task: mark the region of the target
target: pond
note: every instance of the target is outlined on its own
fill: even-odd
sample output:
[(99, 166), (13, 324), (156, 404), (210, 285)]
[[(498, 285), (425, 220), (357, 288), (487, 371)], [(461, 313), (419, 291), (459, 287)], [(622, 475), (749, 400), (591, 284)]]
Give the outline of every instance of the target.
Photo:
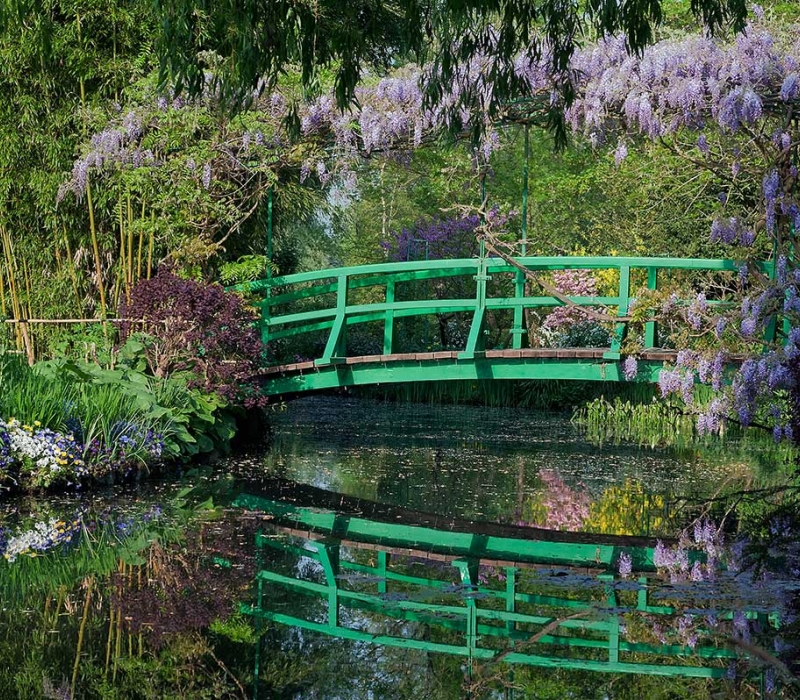
[(0, 561), (0, 698), (544, 698), (717, 698), (796, 697), (792, 674), (798, 567), (795, 525), (790, 515), (797, 502), (788, 466), (765, 457), (766, 447), (739, 442), (654, 448), (589, 440), (568, 416), (511, 410), (381, 403), (373, 400), (317, 397), (298, 400), (274, 415), (272, 436), (265, 451), (188, 471), (178, 480), (155, 480), (102, 493), (4, 501), (0, 538), (6, 561)]

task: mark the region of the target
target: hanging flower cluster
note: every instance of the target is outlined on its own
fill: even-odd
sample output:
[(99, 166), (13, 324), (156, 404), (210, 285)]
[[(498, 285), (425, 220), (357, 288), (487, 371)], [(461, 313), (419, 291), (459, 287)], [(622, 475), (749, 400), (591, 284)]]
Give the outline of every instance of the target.
[[(701, 296), (682, 311), (693, 335), (682, 346), (691, 348), (701, 333), (737, 354), (760, 355), (763, 332), (776, 327), (785, 337), (767, 337), (769, 363), (783, 366), (790, 381), (782, 386), (792, 394), (796, 424), (787, 432), (787, 416), (779, 420), (781, 437), (800, 436), (800, 375), (795, 342), (800, 333), (800, 304), (794, 281), (796, 264), (787, 250), (792, 232), (800, 226), (798, 155), (800, 144), (797, 115), (800, 98), (800, 37), (795, 26), (772, 25), (756, 7), (746, 31), (728, 40), (696, 34), (661, 41), (635, 56), (627, 51), (625, 37), (606, 37), (576, 52), (569, 67), (575, 98), (565, 115), (574, 132), (595, 145), (609, 144), (620, 164), (638, 137), (656, 141), (713, 175), (721, 190), (714, 211), (709, 212), (709, 239), (722, 246), (736, 246), (727, 257), (758, 258), (775, 243), (774, 274), (768, 275), (751, 261), (741, 266), (738, 284), (731, 282), (726, 292), (745, 301), (743, 308), (719, 315), (709, 313), (718, 299)], [(324, 186), (334, 177), (351, 183), (354, 163), (364, 155), (419, 147), (454, 126), (468, 133), (483, 123), (486, 127), (476, 153), (487, 159), (500, 142), (494, 124), (506, 117), (513, 121), (513, 110), (490, 118), (483, 108), (493, 103), (492, 56), (477, 57), (460, 69), (434, 106), (424, 100), (434, 77), (429, 69), (405, 69), (356, 90), (356, 104), (342, 113), (331, 91), (293, 108), (290, 94), (256, 94), (242, 124), (219, 135), (216, 147), (201, 155), (175, 150), (158, 141), (165, 121), (214, 106), (216, 97), (211, 90), (194, 101), (158, 99), (152, 94), (114, 116), (84, 147), (71, 177), (61, 190), (83, 196), (89, 173), (108, 176), (131, 169), (154, 173), (168, 168), (167, 151), (181, 162), (173, 177), (193, 180), (199, 192), (220, 197), (226, 182), (236, 191), (256, 173), (280, 167), (291, 141), (284, 127), (287, 115), (294, 113), (304, 145), (283, 165), (297, 169), (300, 181), (313, 176)], [(524, 105), (557, 105), (559, 91), (554, 87), (564, 76), (554, 74), (546, 46), (539, 57), (523, 54), (515, 59), (515, 76), (524, 87), (519, 102)], [(727, 398), (716, 406), (727, 411), (702, 418), (699, 429), (712, 431), (722, 419), (769, 405), (774, 396), (760, 373), (750, 373), (755, 380), (735, 391), (722, 389)], [(690, 394), (690, 379), (684, 371), (667, 375), (662, 391)], [(577, 310), (555, 309), (547, 324), (574, 324)], [(479, 96), (466, 107), (458, 97), (466, 92)], [(581, 280), (564, 280), (567, 287)]]

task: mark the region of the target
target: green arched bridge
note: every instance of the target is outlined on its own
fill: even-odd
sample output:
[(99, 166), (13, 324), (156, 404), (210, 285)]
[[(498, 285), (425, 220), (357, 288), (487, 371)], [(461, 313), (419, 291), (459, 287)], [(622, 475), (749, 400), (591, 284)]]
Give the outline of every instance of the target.
[[(271, 397), (350, 386), (419, 381), (499, 379), (561, 379), (605, 381), (624, 381), (621, 350), (630, 326), (626, 319), (632, 298), (644, 290), (656, 291), (663, 284), (698, 285), (709, 277), (719, 277), (720, 288), (731, 287), (739, 265), (734, 260), (627, 257), (520, 257), (511, 264), (501, 258), (479, 258), (398, 262), (329, 269), (275, 277), (236, 286), (232, 289), (252, 293), (261, 311), (262, 337), (278, 354), (294, 359), (262, 369), (264, 391)], [(569, 296), (570, 302), (583, 307), (593, 307), (621, 319), (613, 325), (609, 347), (527, 348), (526, 311), (547, 311), (565, 302), (547, 293), (522, 270), (536, 274), (562, 270), (592, 270), (600, 274), (601, 287), (613, 290), (610, 296)], [(654, 382), (674, 352), (659, 347), (659, 330), (656, 320), (644, 320), (640, 346), (644, 349), (637, 353), (639, 381)], [(415, 328), (414, 338), (454, 322), (461, 331), (459, 341), (449, 338), (447, 346), (440, 349), (442, 338), (424, 347), (411, 347), (408, 323), (423, 317), (435, 317), (439, 323)], [(367, 331), (355, 334), (356, 326)]]

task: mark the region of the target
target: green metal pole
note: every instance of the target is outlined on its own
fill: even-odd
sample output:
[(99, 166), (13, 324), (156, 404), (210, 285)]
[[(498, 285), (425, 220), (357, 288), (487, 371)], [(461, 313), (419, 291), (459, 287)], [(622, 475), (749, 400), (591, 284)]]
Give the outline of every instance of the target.
[(271, 186), (268, 191), (267, 210), (267, 257), (268, 261), (267, 270), (267, 277), (271, 277), (271, 272), (273, 256), (273, 203), (274, 191)]
[[(524, 151), (523, 174), (522, 207), (521, 240), (521, 256), (527, 255), (528, 194), (529, 174), (529, 126), (527, 123), (524, 128)], [(515, 306), (513, 313), (513, 323), (511, 331), (513, 349), (521, 349), (523, 345), (523, 337), (525, 333), (524, 320), (524, 311), (522, 306)], [(520, 270), (515, 273), (515, 299), (520, 300), (524, 298), (525, 286), (525, 276)]]
[[(268, 191), (267, 206), (267, 254), (266, 277), (268, 281), (271, 277), (272, 273), (273, 247), (273, 205), (274, 190), (271, 186)], [(265, 290), (262, 306), (261, 319), (261, 328), (262, 342), (266, 345), (269, 340), (269, 320), (271, 313), (269, 298), (271, 294), (271, 287), (267, 286)]]
[[(486, 222), (485, 210), (486, 198), (486, 173), (484, 169), (481, 175), (481, 225), (484, 226)], [(480, 249), (479, 256), (482, 260), (485, 256), (485, 242), (482, 236), (480, 243)]]
[(524, 257), (527, 253), (527, 235), (528, 213), (528, 195), (529, 173), (529, 154), (530, 150), (529, 135), (529, 126), (527, 123), (524, 128), (524, 152), (523, 175), (522, 208), (521, 239), (521, 253)]

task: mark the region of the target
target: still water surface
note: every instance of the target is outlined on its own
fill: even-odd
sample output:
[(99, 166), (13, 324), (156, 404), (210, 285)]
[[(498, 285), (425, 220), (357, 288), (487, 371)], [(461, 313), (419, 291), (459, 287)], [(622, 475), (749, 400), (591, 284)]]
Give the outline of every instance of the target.
[[(566, 416), (507, 410), (386, 404), (354, 399), (313, 398), (297, 401), (275, 417), (271, 444), (263, 454), (226, 460), (210, 468), (188, 472), (180, 482), (162, 481), (85, 497), (29, 498), (3, 503), (0, 574), (0, 698), (442, 698), (706, 698), (795, 697), (777, 658), (792, 660), (791, 618), (797, 577), (785, 555), (776, 572), (744, 572), (733, 537), (784, 493), (774, 487), (784, 476), (755, 450), (750, 460), (738, 449), (653, 449), (588, 442)], [(769, 486), (760, 498), (741, 498), (739, 490)], [(686, 530), (682, 545), (671, 539)]]

